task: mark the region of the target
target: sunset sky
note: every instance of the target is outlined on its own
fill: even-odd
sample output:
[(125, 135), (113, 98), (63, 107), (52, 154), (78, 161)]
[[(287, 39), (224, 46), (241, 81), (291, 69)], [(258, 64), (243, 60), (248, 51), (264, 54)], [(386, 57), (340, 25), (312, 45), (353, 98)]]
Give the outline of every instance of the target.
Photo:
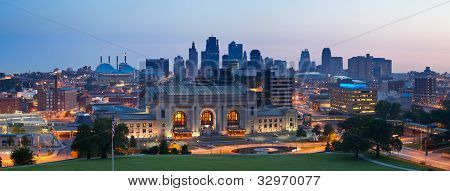
[[(175, 56), (180, 55), (187, 59), (188, 49), (194, 40), (199, 52), (205, 49), (205, 40), (211, 35), (218, 37), (221, 55), (227, 53), (227, 44), (233, 40), (244, 45), (244, 50), (259, 49), (264, 57), (271, 57), (297, 63), (302, 49), (309, 49), (313, 60), (320, 64), (321, 49), (336, 43), (444, 2), (446, 0), (344, 0), (224, 0), (220, 1), (202, 0), (127, 1), (111, 0), (106, 1), (96, 0), (61, 1), (47, 0), (37, 1), (13, 0), (0, 0), (0, 72), (8, 73), (34, 71), (49, 71), (54, 68), (77, 68), (87, 65), (95, 68), (98, 64), (100, 55), (107, 56), (123, 55), (123, 52), (128, 51), (128, 62), (134, 66), (140, 60), (147, 58), (170, 58), (171, 62)], [(393, 60), (393, 72), (422, 71), (426, 65), (439, 72), (450, 72), (450, 3), (444, 5), (347, 42), (331, 47), (332, 55), (344, 57), (346, 67), (348, 58), (369, 53), (376, 57), (385, 57)]]

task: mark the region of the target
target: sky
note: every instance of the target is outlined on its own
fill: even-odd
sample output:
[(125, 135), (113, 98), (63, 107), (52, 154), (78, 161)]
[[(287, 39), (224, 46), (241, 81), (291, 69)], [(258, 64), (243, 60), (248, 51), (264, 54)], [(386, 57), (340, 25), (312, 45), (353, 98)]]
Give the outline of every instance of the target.
[(259, 49), (264, 57), (285, 60), (296, 66), (302, 49), (309, 49), (313, 61), (320, 65), (321, 49), (330, 46), (333, 56), (343, 56), (345, 68), (348, 58), (369, 53), (375, 57), (383, 57), (393, 60), (393, 72), (422, 71), (427, 65), (437, 72), (450, 72), (450, 3), (446, 4), (343, 43), (335, 44), (363, 33), (439, 4), (446, 0), (307, 0), (161, 0), (107, 0), (95, 0), (60, 1), (48, 0), (33, 1), (25, 0), (0, 0), (0, 72), (11, 73), (34, 71), (48, 72), (55, 68), (65, 69), (69, 67), (76, 69), (86, 65), (94, 68), (98, 65), (100, 56), (121, 56), (127, 51), (127, 62), (135, 67), (139, 61), (148, 58), (169, 58), (173, 63), (173, 58), (180, 55), (187, 59), (188, 49), (194, 40), (199, 52), (205, 49), (206, 38), (214, 34), (219, 40), (221, 55), (227, 53), (227, 45), (233, 40), (244, 45), (245, 50)]

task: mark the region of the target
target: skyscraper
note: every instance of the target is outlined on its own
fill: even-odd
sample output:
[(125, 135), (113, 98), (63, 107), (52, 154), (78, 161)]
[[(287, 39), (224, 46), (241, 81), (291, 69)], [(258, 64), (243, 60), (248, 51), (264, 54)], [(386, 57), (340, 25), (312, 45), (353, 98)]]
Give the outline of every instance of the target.
[(307, 48), (301, 52), (301, 55), (299, 63), (299, 71), (302, 73), (308, 72), (312, 72), (315, 71), (315, 62), (312, 62), (310, 59), (310, 54)]
[(161, 59), (146, 59), (145, 64), (147, 78), (148, 77), (155, 79), (158, 79), (165, 76), (167, 77), (169, 74), (169, 59), (159, 58)]
[(382, 78), (386, 78), (391, 76), (392, 74), (392, 61), (384, 58), (374, 58), (372, 59), (373, 65), (373, 70), (374, 76), (377, 80), (381, 80)]
[(207, 78), (217, 78), (219, 69), (219, 47), (218, 40), (216, 37), (212, 36), (207, 39), (206, 44), (206, 50), (201, 52), (201, 71), (202, 77)]
[(370, 82), (374, 81), (373, 70), (372, 56), (368, 53), (365, 57), (361, 56), (353, 57), (348, 60), (348, 76), (354, 79), (363, 80), (367, 82)]
[(174, 71), (175, 80), (178, 81), (182, 81), (186, 76), (186, 70), (185, 63), (183, 57), (182, 57), (178, 55), (178, 56), (174, 58), (173, 73)]
[(247, 67), (252, 67), (258, 69), (262, 69), (263, 64), (263, 60), (260, 51), (255, 49), (250, 52), (250, 60), (247, 65)]
[(222, 68), (229, 68), (229, 64), (232, 62), (230, 62), (231, 60), (229, 59), (229, 55), (227, 54), (226, 54), (222, 56)]
[(242, 44), (238, 44), (234, 41), (232, 41), (228, 46), (228, 58), (230, 62), (236, 62), (236, 61), (240, 64), (242, 64), (243, 54), (243, 46)]
[(423, 72), (416, 75), (414, 79), (414, 97), (413, 95), (414, 100), (414, 104), (421, 105), (431, 106), (436, 104), (437, 85), (436, 76), (437, 75), (435, 72), (431, 71), (430, 67), (425, 67), (427, 68)]
[(361, 56), (353, 57), (348, 60), (348, 73), (349, 77), (356, 79), (364, 80), (370, 82), (375, 80), (379, 80), (383, 77), (387, 77), (391, 76), (392, 72), (392, 61), (384, 58), (375, 58), (368, 53), (365, 57)]
[(332, 57), (331, 50), (328, 48), (324, 48), (322, 52), (322, 56), (321, 73), (335, 75), (339, 75), (343, 73), (343, 58), (341, 57)]
[(192, 46), (189, 50), (189, 58), (187, 62), (186, 63), (186, 77), (192, 80), (196, 78), (198, 74), (198, 53), (195, 47), (195, 43), (193, 41)]

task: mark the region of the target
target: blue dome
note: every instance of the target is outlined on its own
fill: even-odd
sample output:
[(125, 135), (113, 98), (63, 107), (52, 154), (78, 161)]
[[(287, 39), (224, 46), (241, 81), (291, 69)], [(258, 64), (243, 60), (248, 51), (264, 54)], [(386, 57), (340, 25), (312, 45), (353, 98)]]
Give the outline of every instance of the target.
[(95, 72), (98, 73), (115, 73), (116, 71), (110, 64), (106, 63), (104, 63), (100, 64), (96, 69)]
[(125, 63), (121, 63), (119, 66), (119, 72), (129, 74), (135, 73), (134, 72), (135, 69), (129, 65)]

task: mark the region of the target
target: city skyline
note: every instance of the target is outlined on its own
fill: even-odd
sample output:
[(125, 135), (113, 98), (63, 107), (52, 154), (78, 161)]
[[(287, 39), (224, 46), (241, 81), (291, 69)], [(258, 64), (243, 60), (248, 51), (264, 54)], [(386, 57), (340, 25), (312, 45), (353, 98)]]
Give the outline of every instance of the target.
[[(117, 1), (109, 2), (84, 2), (77, 4), (53, 2), (45, 10), (40, 7), (50, 2), (30, 3), (16, 0), (13, 4), (4, 4), (0, 8), (2, 18), (10, 18), (0, 20), (1, 25), (8, 26), (0, 32), (3, 42), (0, 48), (2, 72), (11, 73), (34, 71), (49, 71), (54, 68), (78, 68), (86, 65), (96, 67), (98, 63), (98, 56), (119, 55), (128, 52), (128, 62), (135, 67), (139, 60), (150, 58), (167, 58), (172, 61), (178, 54), (188, 59), (188, 50), (192, 42), (196, 42), (197, 52), (204, 51), (206, 39), (213, 34), (219, 41), (220, 57), (228, 52), (228, 44), (233, 41), (243, 44), (243, 49), (249, 53), (254, 49), (260, 50), (262, 56), (288, 61), (289, 66), (296, 66), (302, 50), (309, 49), (311, 53), (311, 60), (320, 65), (322, 49), (353, 36), (398, 19), (441, 3), (442, 1), (398, 1), (394, 2), (382, 1), (377, 3), (365, 1), (328, 2), (328, 4), (301, 1), (287, 3), (272, 1), (259, 5), (257, 1), (235, 2), (190, 2), (191, 12), (174, 5), (190, 4), (182, 1), (150, 3), (144, 2), (140, 5), (121, 4)], [(447, 52), (450, 48), (450, 40), (450, 26), (441, 25), (450, 15), (442, 6), (385, 28), (336, 46), (330, 47), (333, 55), (344, 58), (344, 69), (348, 59), (355, 56), (362, 56), (369, 53), (378, 57), (393, 59), (393, 72), (422, 71), (425, 66), (429, 66), (434, 70), (440, 72), (449, 72), (448, 67), (450, 56)], [(50, 22), (48, 18), (89, 33), (135, 51), (131, 52), (111, 45), (56, 23)], [(360, 14), (379, 12), (382, 7), (383, 15)], [(186, 15), (181, 21), (179, 16), (170, 16), (175, 13)], [(154, 7), (155, 12), (146, 11), (146, 7)], [(116, 14), (112, 10), (123, 10), (124, 14)], [(70, 10), (61, 9), (61, 4), (71, 8)], [(208, 14), (208, 19), (201, 16), (202, 12)], [(218, 9), (207, 9), (215, 6)], [(320, 12), (327, 9), (327, 13)], [(92, 21), (84, 22), (88, 18)], [(335, 30), (345, 28), (349, 30)], [(358, 18), (353, 17), (358, 13)]]

